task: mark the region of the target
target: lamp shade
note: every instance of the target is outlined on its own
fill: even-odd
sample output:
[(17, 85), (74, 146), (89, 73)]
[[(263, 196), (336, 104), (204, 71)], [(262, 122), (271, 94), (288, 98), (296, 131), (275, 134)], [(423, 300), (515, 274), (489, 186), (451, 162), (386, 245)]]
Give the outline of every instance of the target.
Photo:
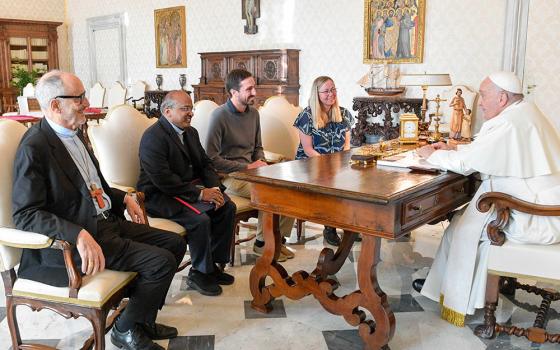
[(399, 84), (402, 86), (448, 86), (452, 85), (451, 80), (449, 74), (404, 74), (400, 76)]

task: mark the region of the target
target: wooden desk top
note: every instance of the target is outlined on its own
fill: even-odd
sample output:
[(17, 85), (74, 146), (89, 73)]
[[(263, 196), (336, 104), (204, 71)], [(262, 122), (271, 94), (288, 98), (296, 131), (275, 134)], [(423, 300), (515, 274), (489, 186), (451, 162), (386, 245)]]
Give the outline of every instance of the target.
[(379, 204), (386, 204), (403, 198), (410, 194), (429, 187), (441, 187), (448, 183), (456, 181), (464, 176), (449, 172), (436, 174), (416, 173), (406, 169), (382, 166), (373, 166), (367, 167), (351, 166), (349, 162), (353, 150), (310, 158), (305, 160), (285, 162), (255, 169), (229, 174), (234, 178), (251, 182), (278, 186), (303, 191), (333, 195), (340, 197)]

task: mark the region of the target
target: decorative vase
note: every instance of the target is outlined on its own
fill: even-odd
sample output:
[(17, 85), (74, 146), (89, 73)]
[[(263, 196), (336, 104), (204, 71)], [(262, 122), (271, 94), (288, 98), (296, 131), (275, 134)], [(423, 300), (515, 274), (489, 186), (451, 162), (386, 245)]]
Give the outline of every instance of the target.
[(179, 83), (181, 87), (181, 90), (184, 90), (184, 86), (185, 86), (187, 81), (186, 76), (186, 74), (180, 74), (179, 79)]
[(161, 87), (163, 80), (163, 78), (161, 74), (157, 74), (156, 77), (156, 83), (159, 91), (160, 89), (161, 91)]

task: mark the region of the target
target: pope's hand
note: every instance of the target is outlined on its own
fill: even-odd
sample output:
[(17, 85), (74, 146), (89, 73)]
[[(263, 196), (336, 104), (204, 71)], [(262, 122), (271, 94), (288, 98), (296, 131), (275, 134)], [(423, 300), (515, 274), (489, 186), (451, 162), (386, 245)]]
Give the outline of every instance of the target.
[(429, 158), (432, 153), (436, 151), (436, 148), (433, 146), (435, 145), (426, 145), (416, 150), (416, 153), (421, 157), (425, 159)]

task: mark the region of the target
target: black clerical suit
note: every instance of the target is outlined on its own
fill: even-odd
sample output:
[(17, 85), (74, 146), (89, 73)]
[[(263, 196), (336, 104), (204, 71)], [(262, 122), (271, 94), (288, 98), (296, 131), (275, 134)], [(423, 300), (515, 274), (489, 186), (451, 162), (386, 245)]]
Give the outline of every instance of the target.
[(199, 186), (192, 182), (196, 180), (205, 187), (219, 187), (223, 192), (225, 188), (221, 183), (211, 161), (202, 147), (196, 128), (188, 127), (184, 129), (183, 138), (184, 144), (180, 141), (179, 136), (167, 119), (162, 116), (157, 122), (145, 131), (140, 144), (140, 156), (141, 170), (137, 188), (146, 194), (146, 211), (152, 215), (170, 219), (185, 227), (193, 268), (203, 273), (212, 273), (214, 269), (214, 263), (226, 263), (229, 259), (229, 248), (233, 233), (236, 208), (233, 202), (227, 201), (217, 210), (213, 210), (198, 214), (178, 202), (174, 197), (179, 196), (187, 202), (196, 202), (201, 192)]
[[(109, 187), (101, 174), (96, 158), (88, 151), (102, 183), (103, 190), (111, 199), (111, 209), (108, 218), (99, 218), (85, 181), (67, 149), (47, 121), (44, 119), (25, 133), (17, 151), (14, 166), (13, 201), (13, 217), (17, 229), (41, 233), (53, 238), (65, 240), (75, 245), (79, 232), (83, 229), (87, 230), (100, 246), (103, 252), (107, 269), (122, 271), (136, 271), (139, 275), (131, 291), (129, 304), (122, 316), (137, 323), (154, 322), (159, 307), (163, 306), (166, 294), (177, 267), (184, 255), (186, 248), (184, 241), (179, 235), (124, 220), (124, 192)], [(24, 249), (18, 273), (20, 277), (34, 280), (56, 286), (67, 286), (69, 282), (61, 250), (47, 249), (36, 250)], [(78, 267), (82, 265), (78, 251), (74, 247), (73, 258)]]

